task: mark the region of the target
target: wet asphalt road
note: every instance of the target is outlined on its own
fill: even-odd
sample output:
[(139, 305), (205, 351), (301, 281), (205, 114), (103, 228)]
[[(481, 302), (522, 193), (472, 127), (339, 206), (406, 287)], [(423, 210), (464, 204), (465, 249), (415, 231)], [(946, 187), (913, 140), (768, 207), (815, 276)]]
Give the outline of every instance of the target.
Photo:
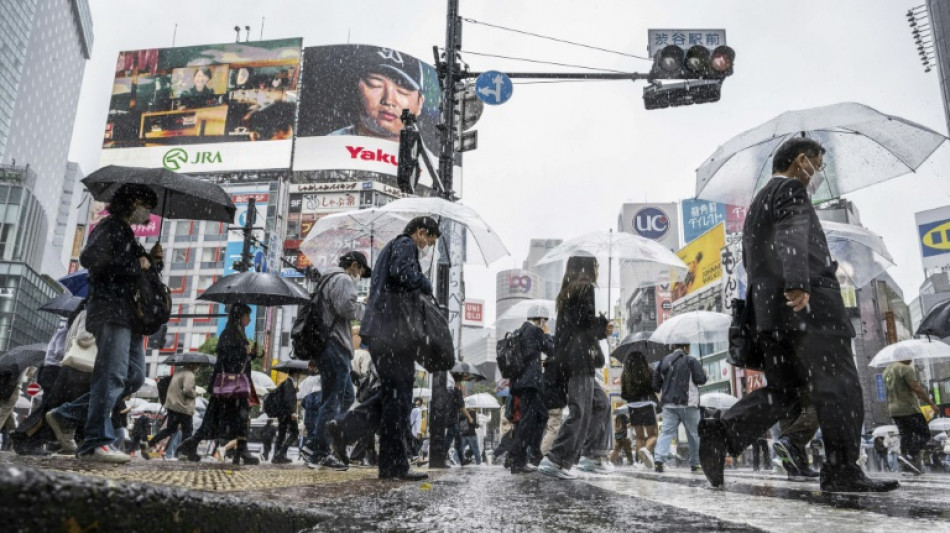
[(402, 483), (375, 480), (373, 471), (352, 469), (347, 473), (312, 473), (300, 465), (239, 467), (207, 463), (200, 464), (137, 460), (123, 467), (84, 465), (68, 458), (40, 459), (19, 457), (0, 453), (0, 524), (16, 524), (10, 531), (423, 531), (795, 531), (950, 531), (950, 475), (930, 474), (915, 478), (901, 476), (902, 489), (891, 494), (821, 494), (816, 483), (793, 483), (776, 474), (728, 469), (726, 490), (710, 490), (703, 477), (675, 468), (662, 475), (623, 466), (610, 476), (579, 473), (580, 480), (562, 481), (535, 474), (513, 476), (495, 465), (435, 471), (428, 483)]

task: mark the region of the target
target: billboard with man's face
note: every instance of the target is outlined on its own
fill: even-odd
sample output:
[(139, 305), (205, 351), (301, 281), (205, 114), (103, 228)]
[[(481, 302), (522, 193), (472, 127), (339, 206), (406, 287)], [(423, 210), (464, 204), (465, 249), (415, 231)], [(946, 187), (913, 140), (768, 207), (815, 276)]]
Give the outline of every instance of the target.
[(164, 167), (179, 172), (207, 172), (290, 168), (292, 150), (302, 39), (288, 39), (120, 52), (117, 62), (100, 163), (144, 167)]
[(392, 49), (368, 45), (331, 45), (305, 48), (304, 71), (298, 121), (297, 142), (294, 159), (294, 170), (322, 170), (343, 169), (362, 170), (396, 175), (399, 135), (404, 126), (400, 117), (406, 108), (416, 116), (423, 141), (429, 153), (438, 152), (439, 133), (438, 129), (440, 93), (437, 74), (434, 68), (412, 56)]

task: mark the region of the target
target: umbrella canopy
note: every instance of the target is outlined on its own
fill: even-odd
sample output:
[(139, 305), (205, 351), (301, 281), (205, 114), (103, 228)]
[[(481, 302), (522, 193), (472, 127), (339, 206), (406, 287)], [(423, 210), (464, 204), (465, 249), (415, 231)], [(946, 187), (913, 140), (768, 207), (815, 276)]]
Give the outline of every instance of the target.
[(252, 305), (272, 306), (291, 305), (298, 305), (309, 301), (310, 296), (296, 284), (272, 274), (255, 272), (245, 272), (228, 275), (217, 280), (204, 292), (196, 298), (223, 304), (242, 303)]
[(935, 418), (929, 422), (928, 426), (931, 431), (945, 431), (950, 430), (950, 418)]
[(599, 259), (601, 279), (610, 265), (607, 286), (633, 288), (654, 286), (660, 281), (669, 281), (671, 272), (685, 274), (688, 270), (687, 265), (677, 256), (658, 242), (628, 233), (601, 232), (588, 233), (566, 241), (548, 251), (536, 264), (541, 265), (564, 261), (573, 256), (591, 256)]
[(45, 359), (47, 344), (45, 343), (34, 344), (21, 346), (10, 349), (7, 353), (0, 357), (0, 364), (17, 364), (21, 373), (31, 366), (38, 367), (42, 365)]
[(155, 402), (145, 402), (147, 403), (140, 404), (132, 408), (131, 412), (132, 414), (151, 413), (159, 413), (162, 408), (162, 404)]
[(286, 361), (282, 361), (278, 364), (272, 367), (272, 370), (275, 370), (286, 373), (297, 372), (308, 372), (310, 371), (308, 362), (300, 360), (288, 360)]
[(110, 165), (95, 171), (81, 181), (97, 201), (108, 202), (119, 188), (126, 183), (135, 183), (149, 186), (158, 196), (158, 204), (153, 211), (161, 214), (162, 218), (202, 220), (230, 222), (234, 220), (236, 209), (228, 193), (220, 185), (173, 172), (164, 168), (141, 168)]
[(385, 212), (376, 207), (326, 215), (316, 222), (299, 248), (307, 257), (313, 265), (319, 269), (336, 264), (342, 254), (349, 251), (361, 251), (368, 257), (372, 266), (381, 249), (393, 238), (400, 234), (412, 217), (401, 213)]
[(322, 381), (320, 376), (309, 376), (298, 383), (297, 399), (301, 399), (314, 392), (320, 392), (322, 389)]
[(731, 324), (731, 316), (725, 313), (702, 311), (693, 311), (674, 316), (664, 321), (654, 332), (650, 337), (651, 341), (668, 345), (676, 344), (713, 343), (727, 340), (728, 334), (728, 329)]
[(547, 313), (549, 329), (553, 332), (556, 330), (556, 302), (553, 300), (541, 299), (528, 299), (520, 302), (514, 305), (496, 318), (494, 325), (499, 338), (504, 337), (504, 334), (515, 330), (521, 327), (524, 322), (529, 318), (533, 318), (543, 311)]
[(857, 103), (841, 103), (832, 105), (786, 112), (757, 127), (737, 135), (718, 148), (697, 170), (696, 197), (741, 206), (749, 205), (755, 193), (771, 179), (773, 154), (786, 140), (803, 134), (819, 142), (826, 149), (824, 179), (821, 183), (816, 182), (812, 199), (816, 202), (839, 197), (844, 194), (914, 171), (947, 139), (939, 133), (900, 117), (883, 114), (873, 108)]
[(872, 431), (872, 435), (874, 438), (879, 437), (886, 437), (889, 433), (900, 434), (896, 425), (882, 425), (884, 426), (879, 426)]
[(150, 378), (145, 378), (143, 385), (133, 395), (139, 398), (159, 398), (157, 383), (154, 379)]
[(648, 363), (659, 361), (668, 353), (664, 345), (649, 341), (653, 331), (644, 331), (627, 335), (610, 355), (622, 364), (624, 363), (629, 355), (635, 352), (640, 352), (644, 354)]
[(216, 362), (216, 357), (200, 352), (187, 352), (185, 353), (172, 355), (166, 358), (161, 364), (174, 365), (196, 364), (203, 365), (214, 365)]
[(950, 345), (940, 341), (932, 341), (924, 339), (910, 339), (886, 346), (873, 357), (868, 366), (878, 368), (884, 368), (894, 362), (924, 359), (950, 359)]
[(916, 333), (918, 335), (927, 335), (942, 338), (950, 336), (950, 300), (938, 303), (934, 306), (923, 319), (920, 324)]
[(860, 288), (895, 264), (881, 237), (867, 229), (860, 226), (821, 220), (821, 225), (824, 230), (830, 253), (833, 259), (839, 263), (839, 269), (850, 278), (856, 287)]
[(413, 395), (412, 393), (413, 398), (431, 399), (431, 390), (428, 388), (421, 388), (417, 387), (413, 389)]
[(32, 406), (31, 398), (20, 395), (18, 397), (14, 407), (16, 409), (30, 409)]
[(474, 365), (464, 362), (457, 362), (450, 372), (455, 380), (460, 381), (484, 381), (487, 379)]
[(726, 410), (730, 408), (738, 402), (738, 398), (728, 394), (716, 392), (703, 394), (700, 397), (700, 406), (720, 410)]
[(258, 371), (252, 371), (251, 373), (252, 383), (256, 388), (260, 388), (266, 390), (271, 390), (277, 387), (271, 378), (266, 374), (262, 372)]
[(88, 270), (82, 269), (59, 279), (58, 282), (66, 288), (71, 293), (75, 296), (83, 297), (84, 298), (88, 297), (89, 279), (89, 275)]
[(485, 393), (476, 393), (465, 398), (465, 408), (471, 408), (496, 409), (501, 407), (500, 403), (491, 394)]
[(67, 317), (73, 314), (85, 300), (85, 298), (72, 295), (71, 293), (66, 292), (55, 297), (43, 305), (38, 310), (52, 313), (61, 316)]

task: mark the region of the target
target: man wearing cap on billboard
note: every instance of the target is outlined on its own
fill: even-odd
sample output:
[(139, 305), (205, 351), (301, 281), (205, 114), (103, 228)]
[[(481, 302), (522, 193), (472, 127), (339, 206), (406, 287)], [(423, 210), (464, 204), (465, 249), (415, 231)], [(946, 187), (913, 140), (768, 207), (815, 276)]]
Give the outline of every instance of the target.
[(423, 108), (425, 98), (423, 94), (423, 65), (417, 59), (388, 48), (360, 47), (356, 58), (359, 75), (358, 90), (360, 107), (358, 123), (332, 132), (330, 136), (352, 135), (376, 137), (392, 140), (398, 142), (403, 125), (400, 117), (403, 110), (407, 109), (414, 115), (418, 116)]

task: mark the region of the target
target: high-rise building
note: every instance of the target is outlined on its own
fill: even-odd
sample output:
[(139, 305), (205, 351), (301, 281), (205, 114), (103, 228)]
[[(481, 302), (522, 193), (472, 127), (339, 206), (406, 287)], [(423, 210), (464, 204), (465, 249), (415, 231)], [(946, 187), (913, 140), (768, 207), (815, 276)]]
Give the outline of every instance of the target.
[(939, 77), (941, 91), (948, 131), (950, 131), (950, 3), (943, 0), (927, 0), (927, 5), (930, 21), (932, 40), (932, 44), (937, 65), (937, 73)]
[(528, 258), (524, 261), (523, 268), (537, 274), (541, 280), (541, 285), (537, 290), (539, 298), (554, 300), (559, 293), (565, 266), (565, 260), (538, 266), (537, 262), (552, 249), (561, 244), (564, 240), (558, 239), (530, 239)]
[(29, 165), (37, 177), (34, 193), (41, 203), (50, 227), (55, 229), (50, 239), (32, 242), (33, 246), (42, 247), (43, 261), (38, 270), (54, 276), (64, 274), (67, 270), (62, 258), (65, 237), (68, 215), (60, 216), (61, 199), (65, 191), (71, 194), (72, 188), (65, 190), (68, 154), (86, 60), (90, 57), (93, 39), (91, 17), (87, 0), (24, 0), (0, 3), (0, 162), (18, 166)]

